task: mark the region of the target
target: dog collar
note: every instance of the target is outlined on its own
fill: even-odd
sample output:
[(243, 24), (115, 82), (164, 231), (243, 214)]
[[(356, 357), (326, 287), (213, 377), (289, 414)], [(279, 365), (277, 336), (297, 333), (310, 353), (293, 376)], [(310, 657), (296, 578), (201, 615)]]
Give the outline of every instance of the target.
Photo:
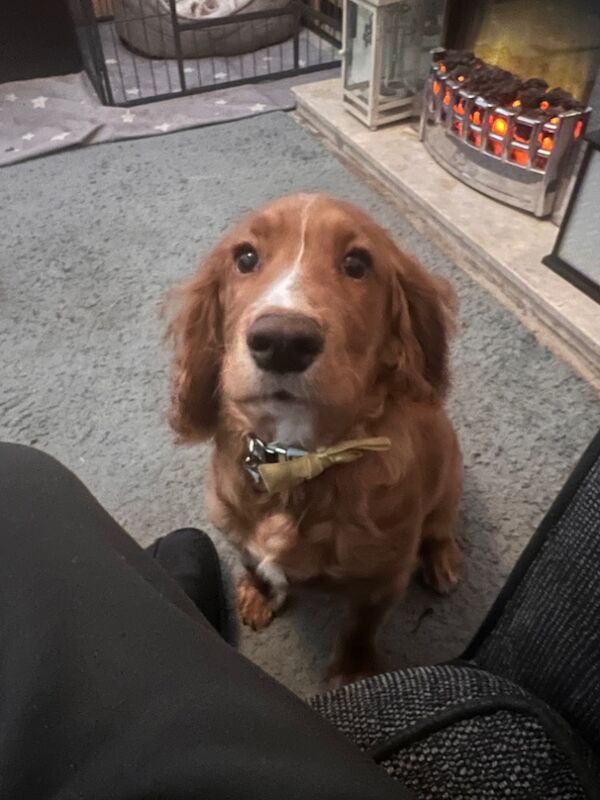
[(369, 452), (380, 452), (388, 450), (391, 446), (391, 440), (385, 436), (343, 441), (331, 447), (319, 449), (311, 452), (295, 447), (288, 447), (278, 442), (266, 443), (254, 434), (249, 434), (247, 438), (247, 453), (244, 459), (244, 467), (256, 485), (270, 494), (274, 494), (291, 489), (306, 481), (316, 477), (333, 465), (353, 462)]

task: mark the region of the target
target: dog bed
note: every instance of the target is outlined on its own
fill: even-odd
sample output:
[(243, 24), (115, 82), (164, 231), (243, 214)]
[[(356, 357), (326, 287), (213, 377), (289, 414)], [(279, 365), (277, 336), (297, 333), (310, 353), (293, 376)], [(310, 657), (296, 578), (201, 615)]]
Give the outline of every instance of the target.
[[(289, 8), (289, 14), (271, 16), (184, 31), (180, 33), (181, 55), (185, 58), (196, 58), (237, 55), (279, 43), (293, 35), (297, 22), (294, 4), (288, 0), (176, 0), (178, 19), (183, 24), (194, 21), (209, 20), (259, 12), (271, 12)], [(176, 58), (177, 54), (169, 0), (114, 0), (114, 15), (117, 31), (122, 40), (134, 50), (152, 58)]]

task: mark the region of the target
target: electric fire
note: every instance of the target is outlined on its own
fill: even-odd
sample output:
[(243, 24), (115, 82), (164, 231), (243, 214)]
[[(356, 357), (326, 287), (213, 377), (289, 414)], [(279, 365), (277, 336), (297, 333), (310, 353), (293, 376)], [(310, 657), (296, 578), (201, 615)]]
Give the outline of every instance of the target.
[(524, 79), (499, 67), (487, 64), (469, 51), (436, 51), (425, 88), (420, 133), (421, 139), (432, 156), (451, 173), (473, 187), (493, 197), (542, 217), (551, 213), (562, 184), (568, 177), (574, 154), (573, 144), (583, 134), (591, 110), (561, 88), (550, 89), (542, 78)]

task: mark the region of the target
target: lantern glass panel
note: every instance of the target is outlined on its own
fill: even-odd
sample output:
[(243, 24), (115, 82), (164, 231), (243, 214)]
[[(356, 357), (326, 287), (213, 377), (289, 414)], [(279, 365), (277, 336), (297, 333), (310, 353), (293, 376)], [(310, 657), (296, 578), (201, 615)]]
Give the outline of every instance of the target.
[(380, 89), (381, 100), (392, 98), (402, 98), (414, 95), (418, 90), (419, 71), (421, 51), (421, 34), (418, 16), (412, 3), (407, 1), (398, 3), (381, 9), (383, 38), (382, 61)]
[(383, 38), (382, 66), (380, 85), (380, 102), (391, 98), (400, 99), (416, 95), (421, 89), (430, 64), (430, 50), (438, 45), (442, 34), (445, 6), (445, 0), (402, 0), (381, 9)]
[(367, 102), (372, 75), (374, 22), (374, 16), (372, 12), (360, 5), (350, 2), (348, 6), (347, 39), (345, 47), (346, 69), (345, 75), (346, 81), (346, 89), (355, 93), (363, 100)]

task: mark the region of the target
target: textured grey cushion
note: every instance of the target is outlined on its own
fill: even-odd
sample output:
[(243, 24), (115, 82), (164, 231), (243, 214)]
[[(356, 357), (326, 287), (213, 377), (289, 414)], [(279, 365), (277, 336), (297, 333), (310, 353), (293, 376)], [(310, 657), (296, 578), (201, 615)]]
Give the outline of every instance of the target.
[[(182, 32), (180, 38), (182, 58), (196, 58), (242, 54), (278, 43), (292, 36), (297, 25), (295, 14), (290, 13), (196, 29)], [(117, 32), (122, 40), (141, 53), (156, 58), (173, 58), (177, 56), (169, 0), (114, 0), (114, 13)], [(241, 15), (264, 11), (280, 10), (291, 4), (289, 0), (253, 0), (240, 11)], [(183, 17), (182, 24), (192, 21)]]
[(527, 554), (511, 576), (504, 592), (509, 597), (493, 609), (490, 620), (470, 650), (470, 656), (481, 666), (518, 683), (553, 707), (600, 753), (600, 434), (586, 453), (532, 541), (532, 554)]
[(417, 668), (380, 675), (314, 698), (310, 704), (365, 751), (400, 733), (452, 709), (461, 710), (478, 701), (490, 701), (499, 708), (514, 703), (532, 711), (498, 710), (445, 724), (438, 732), (414, 737), (412, 743), (395, 749), (380, 762), (389, 773), (402, 781), (422, 800), (498, 800), (522, 800), (526, 798), (556, 798), (562, 800), (576, 800), (590, 796), (583, 789), (569, 759), (548, 733), (535, 709), (549, 715), (552, 723), (566, 740), (570, 741), (570, 732), (565, 724), (520, 688), (511, 682), (470, 666), (445, 665)]

